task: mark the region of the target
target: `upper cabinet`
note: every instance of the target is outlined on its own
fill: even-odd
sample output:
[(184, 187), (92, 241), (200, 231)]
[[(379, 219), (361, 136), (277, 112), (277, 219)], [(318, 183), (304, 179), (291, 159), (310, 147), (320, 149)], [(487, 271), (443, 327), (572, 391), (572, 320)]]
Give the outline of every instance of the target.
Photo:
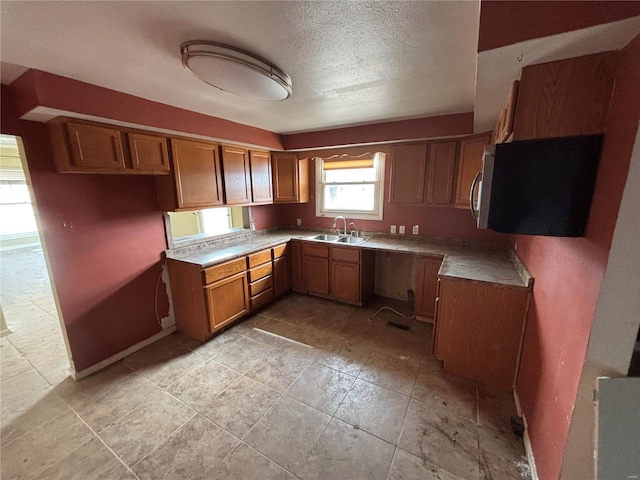
[(525, 67), (521, 73), (519, 81), (514, 82), (505, 105), (498, 118), (494, 132), (494, 143), (500, 143), (512, 140), (520, 140), (598, 134), (603, 133), (615, 77), (616, 51), (597, 54), (562, 60)]
[(453, 196), (455, 175), (456, 171), (456, 157), (458, 145), (458, 141), (437, 141), (428, 143), (427, 172), (427, 204), (434, 205), (451, 205)]
[(391, 173), (389, 195), (389, 203), (396, 204), (420, 204), (424, 202), (424, 194), (427, 163), (427, 146), (425, 142), (418, 144), (410, 144), (393, 146), (391, 154)]
[(166, 137), (145, 132), (115, 127), (76, 119), (57, 118), (47, 123), (54, 153), (54, 159), (57, 171), (63, 173), (133, 174), (165, 175), (169, 173), (169, 162)]
[(472, 183), (477, 173), (482, 171), (482, 160), (484, 148), (490, 143), (491, 133), (487, 132), (482, 134), (464, 138), (460, 140), (458, 159), (458, 166), (454, 205), (461, 208), (470, 208), (470, 201), (469, 197)]
[(299, 159), (295, 154), (287, 153), (274, 153), (272, 162), (273, 170), (273, 199), (274, 203), (305, 203), (309, 201), (309, 174), (308, 159)]
[(250, 160), (251, 182), (252, 199), (253, 203), (273, 203), (273, 198), (272, 173), (271, 166), (271, 154), (267, 151), (250, 150), (249, 153)]
[(160, 208), (165, 211), (171, 211), (183, 209), (203, 208), (224, 205), (221, 168), (218, 152), (218, 144), (206, 142), (178, 139), (171, 139), (171, 144), (173, 176), (165, 178), (157, 178), (156, 183)]
[(249, 158), (249, 153), (247, 149), (231, 145), (222, 145), (221, 148), (225, 198), (225, 203), (230, 205), (247, 204), (252, 202), (251, 185), (251, 178)]

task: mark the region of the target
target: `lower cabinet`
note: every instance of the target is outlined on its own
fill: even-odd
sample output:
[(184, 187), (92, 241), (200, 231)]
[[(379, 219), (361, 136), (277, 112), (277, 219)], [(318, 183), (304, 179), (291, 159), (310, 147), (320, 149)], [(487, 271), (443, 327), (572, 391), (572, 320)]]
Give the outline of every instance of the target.
[(292, 240), (289, 245), (290, 253), (289, 252), (290, 261), (291, 283), (292, 288), (298, 291), (304, 290), (303, 268), (302, 263), (302, 242), (294, 240)]
[(213, 332), (228, 323), (244, 315), (249, 310), (247, 277), (246, 273), (242, 272), (220, 281), (214, 283), (205, 287), (205, 292), (207, 303), (210, 331)]
[(283, 244), (276, 247), (272, 248), (273, 256), (273, 284), (274, 296), (278, 297), (292, 289), (291, 275), (289, 248), (290, 250), (289, 244)]
[(442, 258), (436, 257), (420, 257), (418, 260), (418, 266), (416, 280), (415, 303), (415, 313), (418, 318), (422, 320), (426, 320), (432, 323), (435, 313), (436, 294), (438, 278), (438, 273), (442, 262)]
[(439, 279), (438, 286), (434, 354), (437, 359), (444, 361), (444, 372), (474, 380), (482, 384), (495, 387), (507, 391), (512, 391), (518, 365), (525, 321), (529, 303), (530, 291), (524, 287), (517, 287), (446, 277)]
[[(302, 286), (300, 290), (357, 305), (363, 305), (373, 296), (374, 282), (374, 252), (352, 247), (339, 247), (302, 242), (301, 246), (302, 254)], [(295, 276), (295, 267), (291, 272)]]

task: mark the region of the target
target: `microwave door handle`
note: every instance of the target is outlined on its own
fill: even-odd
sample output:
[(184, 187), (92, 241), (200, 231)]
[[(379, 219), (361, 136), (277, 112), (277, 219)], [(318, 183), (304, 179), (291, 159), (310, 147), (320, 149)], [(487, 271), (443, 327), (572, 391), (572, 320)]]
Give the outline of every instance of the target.
[(472, 184), (470, 191), (470, 201), (469, 199), (471, 213), (474, 219), (477, 220), (477, 215), (478, 211), (475, 209), (474, 204), (474, 198), (476, 187), (477, 189), (478, 182), (482, 174), (482, 172), (478, 172), (475, 177)]

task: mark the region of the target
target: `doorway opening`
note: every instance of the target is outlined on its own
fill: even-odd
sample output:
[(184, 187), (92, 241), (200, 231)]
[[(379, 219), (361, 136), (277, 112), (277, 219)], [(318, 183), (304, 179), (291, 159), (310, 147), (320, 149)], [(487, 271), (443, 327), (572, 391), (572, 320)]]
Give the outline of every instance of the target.
[(51, 281), (46, 254), (41, 241), (38, 217), (21, 139), (10, 135), (0, 135), (0, 336), (3, 358), (12, 359), (21, 363), (23, 359), (51, 385), (56, 385), (69, 376), (70, 358), (65, 330), (59, 314), (57, 296)]

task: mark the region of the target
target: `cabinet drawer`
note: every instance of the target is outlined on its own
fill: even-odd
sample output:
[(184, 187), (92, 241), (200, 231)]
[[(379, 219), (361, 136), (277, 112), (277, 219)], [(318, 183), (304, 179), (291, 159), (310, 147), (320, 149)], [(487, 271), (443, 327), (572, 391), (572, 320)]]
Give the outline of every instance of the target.
[(249, 287), (251, 297), (255, 296), (264, 291), (272, 287), (273, 285), (273, 276), (269, 275), (257, 281), (250, 284)]
[(263, 292), (251, 298), (251, 309), (254, 310), (260, 308), (271, 301), (274, 297), (273, 289), (269, 288)]
[(250, 255), (248, 257), (248, 263), (249, 269), (265, 263), (271, 261), (271, 249), (267, 249)]
[(244, 257), (239, 259), (234, 260), (218, 265), (210, 267), (204, 270), (204, 283), (208, 284), (213, 282), (230, 276), (234, 274), (242, 272), (246, 270), (246, 260)]
[(252, 283), (272, 273), (272, 266), (271, 262), (252, 269), (249, 272), (249, 282)]
[(288, 246), (289, 245), (285, 243), (285, 244), (280, 245), (272, 248), (273, 252), (273, 259), (281, 258), (287, 254)]
[(334, 260), (350, 262), (359, 263), (360, 261), (360, 254), (361, 250), (352, 248), (345, 248), (331, 247), (331, 258)]
[(303, 243), (303, 255), (308, 256), (312, 256), (328, 258), (329, 254), (329, 247), (325, 245), (320, 245), (305, 243)]

